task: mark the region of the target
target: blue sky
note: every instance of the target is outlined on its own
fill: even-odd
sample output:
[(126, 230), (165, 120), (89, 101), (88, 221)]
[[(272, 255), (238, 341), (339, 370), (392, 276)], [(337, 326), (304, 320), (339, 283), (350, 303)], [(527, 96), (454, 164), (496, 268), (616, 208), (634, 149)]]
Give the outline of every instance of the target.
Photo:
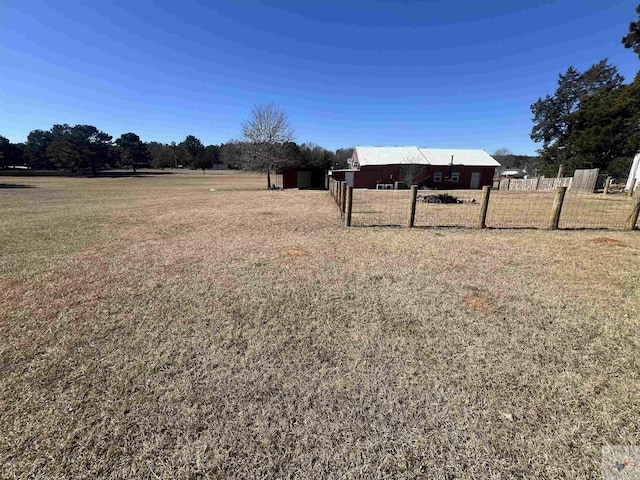
[(535, 1), (334, 1), (161, 1), (131, 0), (120, 2), (0, 0), (0, 134), (15, 142), (24, 141), (30, 130), (50, 128), (54, 123), (91, 124), (115, 136), (133, 130), (145, 141), (180, 141), (190, 133), (209, 145), (241, 137), (241, 125), (255, 103), (274, 101), (288, 112), (298, 143), (313, 142), (332, 149), (357, 145), (415, 145), (436, 148), (482, 148), (490, 152), (503, 147), (520, 154), (532, 154), (537, 147), (529, 138), (532, 123), (529, 106), (539, 97), (554, 92), (558, 74), (573, 65), (582, 71), (606, 56), (630, 82), (640, 67), (638, 57), (619, 43), (635, 16), (636, 2), (611, 0)]

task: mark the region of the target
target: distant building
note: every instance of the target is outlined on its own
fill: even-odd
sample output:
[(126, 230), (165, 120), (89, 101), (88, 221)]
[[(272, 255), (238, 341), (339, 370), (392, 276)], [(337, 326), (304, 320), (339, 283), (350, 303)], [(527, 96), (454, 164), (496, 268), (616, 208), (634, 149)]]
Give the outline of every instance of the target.
[(640, 181), (640, 152), (634, 158), (629, 174), (627, 182), (625, 188), (628, 192), (633, 182), (635, 186), (634, 189), (639, 187)]
[(503, 170), (499, 172), (500, 177), (507, 178), (513, 178), (518, 179), (527, 178), (527, 173), (525, 170), (517, 169), (506, 169), (508, 170)]
[(496, 168), (501, 164), (483, 150), (473, 149), (438, 149), (420, 148), (413, 146), (387, 147), (372, 147), (356, 146), (350, 162), (350, 169), (339, 173), (348, 185), (357, 188), (397, 188), (401, 185), (415, 184), (421, 187), (437, 189), (478, 189), (492, 184)]

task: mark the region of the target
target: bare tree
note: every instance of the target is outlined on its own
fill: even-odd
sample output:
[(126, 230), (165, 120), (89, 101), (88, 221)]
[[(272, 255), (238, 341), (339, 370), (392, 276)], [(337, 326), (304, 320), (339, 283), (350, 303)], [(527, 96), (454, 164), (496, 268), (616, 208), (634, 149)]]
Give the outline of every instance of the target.
[(247, 166), (251, 168), (266, 171), (267, 175), (268, 188), (271, 188), (270, 172), (275, 162), (283, 155), (282, 151), (283, 145), (293, 140), (293, 132), (290, 126), (287, 114), (273, 102), (256, 105), (252, 109), (249, 119), (243, 122), (242, 126), (244, 138), (246, 142), (247, 151), (244, 156)]
[(409, 186), (423, 182), (429, 178), (429, 175), (425, 175), (425, 165), (417, 164), (405, 164), (400, 167), (400, 180), (404, 182), (408, 186)]
[(493, 156), (500, 156), (513, 155), (513, 153), (507, 148), (498, 148), (493, 154)]

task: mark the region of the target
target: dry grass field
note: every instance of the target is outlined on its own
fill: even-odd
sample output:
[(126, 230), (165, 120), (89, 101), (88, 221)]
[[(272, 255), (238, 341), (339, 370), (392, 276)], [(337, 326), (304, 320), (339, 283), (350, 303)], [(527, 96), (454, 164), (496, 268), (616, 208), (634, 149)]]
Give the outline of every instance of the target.
[(405, 479), (600, 478), (600, 452), (603, 445), (640, 445), (640, 232), (367, 228), (342, 228), (335, 204), (327, 192), (262, 190), (263, 176), (183, 172), (167, 175), (116, 178), (0, 177), (0, 478), (384, 478)]

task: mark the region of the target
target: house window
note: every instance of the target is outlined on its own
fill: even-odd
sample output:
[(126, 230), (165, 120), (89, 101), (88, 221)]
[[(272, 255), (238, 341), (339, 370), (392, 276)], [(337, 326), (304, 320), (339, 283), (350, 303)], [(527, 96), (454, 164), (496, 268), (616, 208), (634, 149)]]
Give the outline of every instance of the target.
[(451, 176), (451, 182), (459, 182), (460, 173), (458, 172), (453, 172)]
[(433, 180), (435, 184), (442, 181), (442, 172), (434, 172)]

